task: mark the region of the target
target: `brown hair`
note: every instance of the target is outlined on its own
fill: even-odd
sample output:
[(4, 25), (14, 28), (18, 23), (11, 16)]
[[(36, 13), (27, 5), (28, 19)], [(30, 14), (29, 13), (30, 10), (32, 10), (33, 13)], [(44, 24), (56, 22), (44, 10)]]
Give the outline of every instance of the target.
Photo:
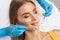
[[(17, 17), (16, 19), (18, 9), (24, 4), (27, 2), (31, 2), (35, 7), (35, 4), (30, 0), (12, 0), (11, 4), (10, 5), (10, 9), (9, 13), (10, 19), (10, 24), (16, 25), (17, 21)], [(22, 35), (15, 38), (12, 38), (12, 40), (24, 40), (25, 34), (24, 32)]]

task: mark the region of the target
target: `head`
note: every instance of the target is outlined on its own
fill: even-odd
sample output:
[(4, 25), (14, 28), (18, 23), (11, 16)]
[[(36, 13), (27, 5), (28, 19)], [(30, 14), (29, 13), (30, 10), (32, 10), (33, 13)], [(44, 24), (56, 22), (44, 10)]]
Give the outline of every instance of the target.
[(38, 29), (39, 27), (39, 22), (38, 24), (39, 20), (39, 14), (38, 14), (34, 3), (30, 0), (14, 0), (11, 2), (10, 9), (10, 15), (9, 13), (10, 17), (10, 23), (15, 25), (18, 24), (22, 25), (22, 24), (27, 26), (25, 27), (28, 27), (27, 31), (28, 30)]
[(38, 28), (39, 16), (39, 14), (38, 14), (34, 3), (30, 0), (13, 0), (10, 6), (10, 14), (9, 14), (10, 16), (10, 20), (11, 24), (15, 24), (14, 25), (18, 24), (22, 25), (22, 24), (27, 26), (29, 30), (32, 30), (34, 28)]

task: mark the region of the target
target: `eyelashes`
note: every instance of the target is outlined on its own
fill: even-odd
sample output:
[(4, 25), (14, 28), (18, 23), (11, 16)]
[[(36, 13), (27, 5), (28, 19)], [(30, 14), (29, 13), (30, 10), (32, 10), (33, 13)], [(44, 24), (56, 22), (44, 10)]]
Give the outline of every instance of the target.
[[(29, 18), (30, 16), (30, 14), (27, 14), (22, 17), (26, 18)], [(38, 14), (37, 11), (34, 11), (34, 15), (37, 14)]]
[(24, 18), (28, 18), (30, 16), (24, 16)]

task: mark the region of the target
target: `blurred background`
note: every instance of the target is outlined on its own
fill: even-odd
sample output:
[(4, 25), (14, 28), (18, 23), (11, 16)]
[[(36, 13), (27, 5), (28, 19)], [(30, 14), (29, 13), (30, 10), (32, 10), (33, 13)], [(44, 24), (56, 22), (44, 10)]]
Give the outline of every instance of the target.
[(54, 3), (59, 10), (60, 12), (60, 3), (59, 5), (60, 1), (60, 0), (48, 0)]

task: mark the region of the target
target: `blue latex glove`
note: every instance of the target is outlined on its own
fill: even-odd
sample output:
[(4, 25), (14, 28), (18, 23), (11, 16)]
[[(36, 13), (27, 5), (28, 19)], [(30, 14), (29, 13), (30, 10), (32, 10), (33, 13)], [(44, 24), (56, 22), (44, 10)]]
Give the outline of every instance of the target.
[(44, 8), (46, 12), (42, 15), (45, 17), (50, 16), (51, 15), (53, 6), (44, 0), (37, 0), (40, 5)]
[(8, 36), (15, 37), (22, 35), (24, 31), (25, 31), (27, 27), (24, 25), (14, 25), (4, 28), (0, 29), (0, 37)]

